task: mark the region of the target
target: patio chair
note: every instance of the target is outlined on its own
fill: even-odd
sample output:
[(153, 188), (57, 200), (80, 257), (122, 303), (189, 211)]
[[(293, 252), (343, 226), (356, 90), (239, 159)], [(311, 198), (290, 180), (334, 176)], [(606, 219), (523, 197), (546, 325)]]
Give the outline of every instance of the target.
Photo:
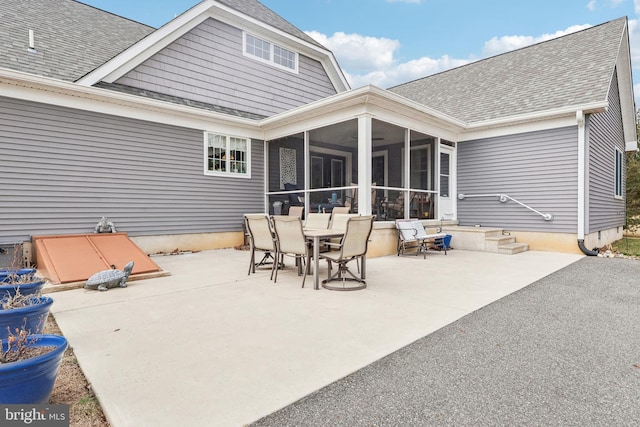
[[(348, 218), (345, 234), (337, 248), (327, 252), (320, 254), (320, 258), (326, 259), (328, 263), (328, 278), (322, 281), (322, 286), (327, 289), (343, 291), (358, 290), (366, 288), (366, 282), (352, 273), (347, 266), (349, 262), (366, 256), (369, 238), (373, 227), (373, 216), (356, 216)], [(331, 272), (331, 263), (335, 263), (339, 265), (336, 272), (332, 277)], [(342, 282), (341, 286), (329, 284), (334, 281)], [(354, 282), (358, 283), (354, 286), (347, 285), (347, 282)]]
[[(269, 218), (266, 214), (245, 214), (244, 217), (246, 226), (250, 239), (251, 255), (248, 275), (255, 272), (255, 268), (273, 262), (275, 265), (275, 259), (273, 255), (276, 253), (276, 245)], [(263, 258), (257, 264), (255, 260), (255, 255), (256, 251), (260, 251), (264, 252)], [(273, 276), (273, 267), (272, 272), (271, 276)]]
[[(358, 214), (340, 213), (332, 214), (332, 216), (328, 228), (336, 230), (345, 231), (347, 223), (350, 218), (358, 216)], [(328, 239), (326, 242), (328, 247), (332, 244), (339, 244), (341, 239), (333, 239)], [(359, 262), (357, 265), (358, 271), (360, 271)]]
[[(307, 272), (307, 268), (303, 268), (305, 259), (310, 259), (309, 246), (303, 232), (302, 222), (299, 217), (291, 216), (274, 216), (272, 217), (276, 240), (276, 259), (284, 264), (284, 255), (293, 256), (296, 258), (296, 265), (298, 268), (298, 275), (304, 274), (303, 278), (302, 287), (304, 287)], [(278, 269), (276, 267), (275, 272), (273, 277), (274, 283), (277, 282)]]
[(306, 228), (327, 229), (330, 221), (331, 215), (330, 213), (313, 213), (309, 212), (306, 216), (304, 227)]
[(346, 229), (346, 225), (348, 220), (353, 217), (358, 216), (358, 214), (340, 213), (332, 213), (329, 224), (328, 228), (333, 229), (345, 231)]
[(291, 206), (289, 209), (288, 215), (291, 216), (295, 216), (301, 219), (303, 215), (304, 210), (304, 206)]
[(445, 255), (447, 254), (447, 248), (443, 240), (447, 234), (441, 233), (427, 234), (422, 222), (417, 219), (397, 219), (395, 223), (398, 234), (398, 240), (397, 255), (404, 254), (407, 249), (415, 247), (416, 249), (415, 255), (417, 256), (420, 252), (424, 252), (422, 257), (426, 259), (427, 250), (430, 246), (435, 247), (440, 247), (444, 249)]
[(337, 206), (335, 207), (334, 207), (331, 213), (332, 215), (339, 214), (348, 214), (350, 211), (350, 207), (346, 206), (342, 207), (343, 206)]

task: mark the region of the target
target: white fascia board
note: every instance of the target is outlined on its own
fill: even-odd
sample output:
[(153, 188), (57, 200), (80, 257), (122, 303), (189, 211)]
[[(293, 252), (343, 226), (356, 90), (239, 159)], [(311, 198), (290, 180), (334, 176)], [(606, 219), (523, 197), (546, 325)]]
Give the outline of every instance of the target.
[(170, 103), (98, 88), (81, 86), (73, 83), (0, 68), (0, 85), (2, 96), (105, 114), (204, 130), (214, 130), (264, 140), (264, 134), (260, 128), (257, 121)]
[(499, 127), (484, 128), (464, 131), (459, 137), (458, 142), (470, 141), (493, 137), (497, 137), (523, 133), (539, 131), (564, 127), (575, 126), (575, 112), (572, 114), (567, 114), (560, 116), (545, 118), (547, 119), (527, 122), (520, 122), (508, 125), (503, 125)]
[(402, 97), (396, 97), (391, 92), (372, 86), (364, 87), (335, 95), (295, 109), (261, 120), (260, 124), (265, 133), (265, 139), (269, 140), (350, 120), (365, 114), (382, 121), (454, 141), (458, 139), (458, 134), (464, 128), (457, 122), (443, 119), (441, 114), (433, 115), (431, 110), (426, 111), (424, 106), (414, 103)]
[(637, 140), (636, 117), (636, 109), (634, 97), (632, 74), (632, 70), (628, 32), (628, 23), (623, 33), (615, 69), (618, 79), (618, 87), (622, 119), (624, 137), (627, 143)]
[(196, 26), (209, 17), (206, 12), (216, 3), (212, 0), (205, 0), (166, 24), (91, 72), (79, 79), (76, 83), (85, 86), (91, 86), (101, 81), (112, 82), (116, 80)]
[(292, 121), (299, 122), (305, 118), (337, 110), (352, 105), (371, 103), (381, 106), (386, 106), (395, 110), (411, 110), (428, 116), (442, 127), (460, 130), (464, 129), (465, 123), (391, 92), (369, 85), (337, 94), (278, 114), (265, 119), (260, 122), (265, 129)]
[(568, 115), (575, 116), (576, 111), (583, 111), (584, 114), (602, 112), (608, 110), (608, 101), (600, 101), (548, 110), (505, 117), (501, 118), (469, 123), (466, 130), (470, 131), (500, 127), (542, 120), (547, 120)]

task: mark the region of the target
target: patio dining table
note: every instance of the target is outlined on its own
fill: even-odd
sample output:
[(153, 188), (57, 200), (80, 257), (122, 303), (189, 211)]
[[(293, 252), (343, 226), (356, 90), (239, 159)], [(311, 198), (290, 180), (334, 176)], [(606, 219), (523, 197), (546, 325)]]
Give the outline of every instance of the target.
[[(345, 233), (345, 230), (329, 229), (305, 228), (303, 231), (306, 238), (313, 242), (314, 276), (314, 289), (319, 290), (319, 254), (320, 240), (332, 238), (343, 237)], [(361, 276), (364, 280), (366, 270), (365, 257), (363, 257), (361, 267)]]

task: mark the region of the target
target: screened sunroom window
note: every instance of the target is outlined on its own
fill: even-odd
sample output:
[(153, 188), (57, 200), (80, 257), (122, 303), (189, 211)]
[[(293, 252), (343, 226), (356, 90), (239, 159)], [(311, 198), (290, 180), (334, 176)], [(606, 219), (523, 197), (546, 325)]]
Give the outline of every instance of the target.
[(216, 175), (224, 175), (249, 177), (250, 140), (246, 138), (210, 133), (206, 133), (205, 143), (206, 157), (206, 166), (205, 173)]

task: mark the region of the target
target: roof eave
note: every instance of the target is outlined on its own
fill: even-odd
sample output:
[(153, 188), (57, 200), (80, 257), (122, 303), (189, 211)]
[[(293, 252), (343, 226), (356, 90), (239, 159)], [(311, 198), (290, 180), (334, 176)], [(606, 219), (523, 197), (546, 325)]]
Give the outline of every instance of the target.
[(473, 122), (467, 124), (465, 131), (473, 131), (508, 126), (551, 119), (568, 116), (575, 116), (576, 111), (582, 111), (586, 114), (603, 112), (607, 110), (609, 105), (606, 100), (568, 106), (559, 108), (529, 113)]
[[(235, 127), (240, 127), (254, 131), (258, 129), (256, 120), (226, 114), (147, 98), (100, 88), (83, 86), (73, 83), (47, 77), (38, 76), (18, 71), (0, 68), (0, 85), (7, 85), (51, 93), (54, 97), (65, 96), (78, 100), (95, 101), (103, 105), (116, 105), (120, 107), (127, 107), (138, 110), (196, 118), (200, 120), (213, 121), (220, 123), (226, 123)], [(36, 102), (50, 103), (54, 104), (59, 101), (52, 102), (41, 96)], [(61, 101), (57, 105), (66, 106)], [(254, 133), (253, 137), (258, 137), (258, 133)], [(121, 114), (126, 115), (125, 110)]]
[(458, 130), (465, 128), (465, 123), (435, 110), (429, 108), (421, 104), (372, 85), (367, 85), (356, 89), (352, 89), (275, 115), (260, 121), (260, 125), (266, 128), (278, 125), (292, 121), (297, 121), (306, 116), (311, 116), (341, 109), (341, 108), (364, 103), (369, 103), (387, 107), (391, 104), (397, 107), (403, 107), (427, 114), (441, 125)]
[[(633, 81), (629, 40), (628, 31), (628, 21), (625, 21), (625, 27), (622, 33), (616, 64), (614, 70), (617, 74), (618, 80), (618, 85), (624, 137), (627, 151), (636, 151), (638, 141), (637, 137), (636, 118), (636, 107), (634, 97)], [(611, 78), (613, 81), (613, 72)]]

